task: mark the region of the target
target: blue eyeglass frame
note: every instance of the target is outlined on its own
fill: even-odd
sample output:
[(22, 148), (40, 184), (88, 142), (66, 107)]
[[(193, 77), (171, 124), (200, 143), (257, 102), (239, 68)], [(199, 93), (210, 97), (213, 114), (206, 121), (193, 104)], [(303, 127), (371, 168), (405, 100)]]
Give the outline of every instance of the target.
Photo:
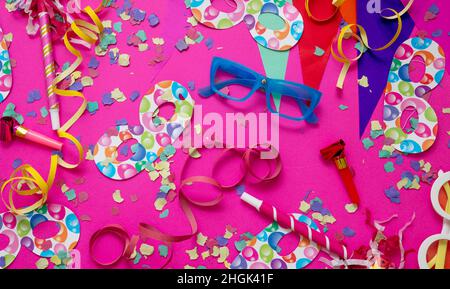
[[(239, 102), (243, 102), (250, 98), (257, 90), (261, 89), (265, 91), (266, 95), (266, 104), (270, 112), (276, 114), (284, 118), (296, 121), (300, 121), (304, 120), (310, 123), (317, 123), (318, 119), (314, 111), (320, 101), (322, 93), (319, 91), (299, 83), (278, 79), (271, 79), (236, 62), (226, 59), (218, 57), (213, 57), (210, 73), (210, 86), (199, 89), (200, 96), (207, 98), (214, 94), (218, 94), (223, 98)], [(301, 117), (293, 117), (276, 111), (270, 103), (271, 93), (276, 93), (294, 98), (303, 114)], [(220, 91), (220, 90), (229, 85), (243, 85), (252, 89), (244, 98), (239, 98), (228, 95)], [(215, 83), (216, 74), (219, 68), (224, 71), (236, 77), (237, 78), (224, 81), (219, 83)], [(304, 101), (310, 101), (309, 107)]]

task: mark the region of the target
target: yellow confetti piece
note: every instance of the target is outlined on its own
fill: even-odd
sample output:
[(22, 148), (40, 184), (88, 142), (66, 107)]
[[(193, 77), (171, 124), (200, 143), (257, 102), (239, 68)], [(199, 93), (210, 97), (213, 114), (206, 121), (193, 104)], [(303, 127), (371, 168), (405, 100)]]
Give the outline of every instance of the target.
[(13, 41), (13, 33), (9, 32), (10, 33), (5, 34), (3, 37), (6, 42), (9, 43)]
[(94, 83), (93, 79), (90, 76), (86, 76), (82, 78), (81, 81), (81, 82), (84, 87), (88, 87), (93, 85)]
[(118, 88), (115, 88), (111, 93), (111, 97), (118, 102), (123, 102), (127, 99), (123, 92)]
[(443, 108), (442, 111), (444, 114), (450, 114), (450, 108)]
[(105, 20), (101, 22), (103, 23), (102, 24), (104, 28), (112, 28), (112, 21), (110, 20)]
[(152, 38), (152, 43), (156, 45), (164, 45), (165, 42), (163, 38)]
[(382, 147), (382, 151), (383, 150), (387, 151), (391, 153), (396, 149), (394, 147), (390, 145), (388, 146), (389, 145), (385, 145)]
[(141, 245), (139, 250), (140, 252), (143, 256), (151, 256), (154, 252), (154, 247), (148, 244), (144, 244), (146, 243), (142, 244)]
[(139, 45), (138, 43), (138, 48), (139, 52), (143, 52), (148, 50), (148, 44), (146, 43), (140, 43)]
[(211, 256), (216, 257), (218, 257), (220, 253), (219, 247), (218, 246), (214, 246), (213, 249), (213, 253), (212, 251)]
[(312, 213), (311, 217), (314, 219), (320, 221), (318, 222), (322, 222), (324, 217), (321, 213), (317, 212), (313, 212), (315, 213)]
[(186, 265), (185, 264), (184, 269), (196, 269), (196, 268), (190, 265)]
[(208, 237), (204, 235), (201, 232), (197, 234), (197, 236), (196, 241), (198, 245), (203, 246), (204, 246), (208, 238)]
[(119, 57), (118, 62), (120, 66), (124, 67), (128, 67), (130, 64), (130, 55), (128, 54), (120, 54)]
[(332, 224), (336, 222), (336, 220), (333, 216), (325, 215), (323, 217), (323, 223), (328, 224)]
[(207, 250), (201, 253), (202, 260), (203, 259), (204, 260), (210, 256), (210, 254), (209, 250)]
[(429, 173), (431, 169), (431, 165), (428, 161), (427, 163), (425, 163), (422, 169), (423, 171), (428, 173), (428, 171)]
[(62, 184), (61, 187), (61, 192), (64, 193), (69, 190), (69, 188), (66, 184)]
[(191, 24), (194, 28), (196, 26), (198, 25), (198, 21), (195, 19), (196, 18), (192, 16), (187, 18), (187, 23)]
[(224, 263), (228, 257), (230, 253), (228, 247), (224, 246), (219, 248), (219, 257), (217, 261), (219, 263)]
[(51, 262), (55, 265), (60, 265), (61, 263), (61, 261), (59, 257), (57, 256), (59, 255), (53, 255), (50, 259)]
[(186, 250), (185, 252), (189, 255), (190, 260), (194, 260), (198, 259), (199, 256), (197, 251), (197, 247), (194, 248), (190, 250)]
[(189, 148), (188, 152), (190, 157), (196, 159), (201, 157), (201, 155), (197, 149), (195, 148)]
[(187, 36), (185, 36), (184, 40), (187, 45), (192, 45), (196, 44), (195, 40), (193, 40)]
[(309, 210), (311, 206), (310, 205), (310, 204), (303, 200), (302, 200), (300, 204), (299, 210), (302, 212), (307, 213)]
[(226, 261), (223, 263), (226, 268), (229, 269), (230, 269), (231, 265), (228, 261)]
[(349, 203), (351, 204), (346, 204), (345, 206), (345, 210), (349, 213), (353, 213), (357, 211), (358, 209), (358, 205), (353, 203)]
[(156, 170), (154, 171), (149, 172), (149, 176), (152, 181), (155, 181), (159, 176), (159, 174)]
[(124, 200), (121, 195), (121, 191), (119, 190), (115, 190), (112, 195), (113, 199), (116, 203), (122, 203)]
[(420, 187), (421, 187), (416, 178), (412, 181), (411, 187), (409, 188), (413, 189), (417, 189), (416, 190), (420, 189)]
[(85, 158), (87, 160), (94, 160), (94, 157), (91, 151), (89, 150), (87, 150)]
[(122, 12), (119, 16), (122, 20), (127, 21), (130, 19), (131, 19), (131, 17), (128, 13), (127, 15), (127, 12)]
[(224, 238), (228, 239), (232, 238), (233, 234), (233, 233), (227, 230), (226, 231), (224, 235)]
[(360, 77), (362, 78), (358, 80), (358, 84), (363, 87), (368, 87), (369, 85), (367, 76), (363, 75), (365, 76)]
[(46, 269), (49, 265), (48, 259), (46, 258), (40, 258), (35, 264), (37, 269)]
[(166, 170), (162, 170), (161, 172), (160, 170), (160, 174), (162, 178), (168, 178), (170, 175), (170, 171)]
[(398, 181), (396, 185), (398, 190), (402, 189), (408, 182), (408, 178), (405, 178), (401, 179), (399, 182)]
[(382, 130), (382, 127), (379, 121), (375, 120), (373, 121), (371, 121), (371, 130)]
[(155, 209), (158, 211), (162, 211), (162, 210), (167, 203), (166, 199), (162, 198), (157, 198), (154, 203)]

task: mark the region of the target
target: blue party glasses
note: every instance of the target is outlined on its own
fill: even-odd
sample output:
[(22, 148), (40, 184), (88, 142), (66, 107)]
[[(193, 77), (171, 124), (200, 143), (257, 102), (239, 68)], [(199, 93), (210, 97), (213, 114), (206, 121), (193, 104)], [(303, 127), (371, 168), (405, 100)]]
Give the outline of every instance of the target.
[[(318, 119), (314, 112), (321, 98), (321, 92), (307, 86), (298, 83), (277, 79), (272, 79), (258, 73), (238, 63), (219, 57), (214, 57), (212, 63), (210, 74), (210, 86), (199, 90), (200, 97), (209, 97), (216, 93), (226, 99), (241, 102), (245, 101), (251, 97), (257, 90), (261, 90), (265, 91), (266, 97), (266, 103), (270, 112), (277, 114), (281, 117), (296, 121), (304, 120), (310, 123), (317, 123)], [(274, 95), (280, 97), (280, 102), (279, 109), (277, 109), (273, 99)], [(238, 86), (245, 89), (229, 89), (230, 94), (224, 92), (226, 88), (233, 87)], [(229, 79), (223, 80), (218, 80), (222, 74), (228, 75)]]

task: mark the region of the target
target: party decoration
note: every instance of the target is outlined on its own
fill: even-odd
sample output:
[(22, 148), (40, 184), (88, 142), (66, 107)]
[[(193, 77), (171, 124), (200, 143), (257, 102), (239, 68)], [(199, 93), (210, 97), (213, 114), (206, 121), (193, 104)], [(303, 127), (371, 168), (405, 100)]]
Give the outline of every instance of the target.
[[(201, 23), (211, 28), (218, 29), (227, 29), (239, 24), (244, 21), (251, 35), (261, 46), (278, 51), (285, 51), (290, 49), (297, 44), (303, 33), (303, 19), (301, 14), (293, 5), (288, 2), (283, 1), (253, 0), (236, 0), (236, 9), (232, 12), (228, 13), (221, 11), (213, 6), (210, 0), (192, 0), (190, 4), (191, 10), (195, 18)], [(265, 13), (270, 13), (283, 18), (284, 24), (281, 29), (274, 30), (264, 26), (259, 20), (259, 16)]]
[[(115, 126), (110, 128), (99, 140), (94, 149), (94, 160), (98, 168), (103, 174), (109, 178), (117, 180), (123, 180), (128, 179), (136, 175), (157, 159), (163, 151), (171, 145), (180, 135), (190, 122), (193, 111), (194, 102), (186, 88), (177, 82), (173, 81), (163, 81), (158, 83), (149, 90), (148, 94), (144, 96), (141, 102), (139, 111), (141, 124), (136, 126), (126, 125)], [(133, 154), (129, 159), (122, 161), (118, 160), (118, 149), (121, 144), (133, 139), (138, 142), (131, 147)], [(172, 117), (168, 120), (158, 115), (158, 108), (169, 103), (175, 105), (175, 111)]]
[[(285, 256), (280, 255), (280, 248), (278, 244), (283, 237), (291, 233), (292, 230), (281, 227), (276, 221), (269, 225), (255, 237), (247, 242), (247, 245), (234, 260), (231, 264), (230, 269), (301, 269), (308, 265), (319, 254), (319, 249), (314, 242), (310, 242), (307, 238), (300, 236), (299, 242), (296, 248), (291, 252)], [(292, 214), (298, 221), (307, 225), (314, 230), (319, 231), (318, 227), (311, 219), (304, 215), (298, 214)]]
[(332, 144), (325, 148), (320, 150), (322, 157), (326, 160), (334, 159), (333, 160), (343, 183), (353, 204), (359, 205), (360, 200), (358, 192), (355, 184), (353, 179), (353, 175), (348, 164), (344, 151), (345, 147), (345, 143), (342, 139), (337, 142)]
[[(39, 256), (49, 258), (59, 253), (60, 251), (69, 252), (76, 246), (80, 235), (80, 225), (77, 216), (69, 209), (61, 205), (55, 204), (46, 204), (40, 208), (23, 216), (17, 215), (7, 212), (0, 214), (0, 233), (8, 237), (8, 244), (4, 249), (0, 251), (0, 269), (8, 267), (16, 258), (22, 246)], [(37, 226), (46, 222), (55, 222), (59, 229), (55, 236), (47, 238), (39, 238), (35, 236), (34, 231)]]
[(279, 210), (268, 203), (256, 198), (249, 194), (244, 192), (241, 196), (241, 200), (253, 207), (264, 216), (278, 222), (282, 226), (290, 229), (298, 234), (307, 237), (311, 241), (316, 242), (323, 250), (332, 254), (337, 257), (346, 260), (348, 256), (347, 248), (343, 245), (334, 240), (330, 240), (326, 235), (317, 231), (313, 231), (309, 226), (295, 220), (292, 214), (288, 214)]
[[(414, 22), (407, 12), (401, 16), (401, 30), (395, 41), (388, 47), (382, 50), (371, 50), (371, 53), (364, 53), (358, 61), (358, 80), (365, 76), (368, 78), (370, 85), (366, 87), (362, 86), (358, 86), (359, 103), (359, 129), (361, 136), (370, 120), (374, 110), (383, 94), (383, 89), (387, 80), (391, 63), (395, 52), (399, 45), (409, 38), (414, 26)], [(393, 1), (381, 1), (382, 14), (375, 13), (371, 14), (365, 8), (365, 2), (362, 8), (358, 6), (357, 13), (358, 24), (364, 27), (370, 40), (371, 47), (378, 47), (385, 46), (392, 38), (393, 32), (397, 30), (398, 26), (397, 21), (391, 21), (392, 17), (384, 20), (382, 16), (390, 17), (394, 13), (387, 11), (382, 11), (387, 7), (401, 13), (404, 9), (404, 6), (400, 0)]]
[(5, 39), (4, 40), (4, 36), (1, 26), (0, 29), (0, 103), (2, 103), (8, 96), (10, 92), (12, 85), (12, 73), (9, 53), (7, 43)]
[[(323, 6), (323, 0), (320, 4), (317, 1), (293, 0), (293, 4), (303, 15), (307, 15), (304, 19), (304, 24), (305, 28), (302, 37), (301, 45), (298, 46), (299, 48), (300, 61), (302, 69), (303, 83), (318, 90), (329, 59), (331, 45), (339, 27), (342, 18), (337, 8), (330, 3)], [(319, 47), (324, 50), (324, 54), (320, 56), (315, 54), (315, 47)]]
[[(396, 51), (392, 62), (384, 95), (384, 110), (383, 117), (386, 127), (384, 131), (385, 136), (394, 140), (394, 148), (399, 151), (406, 153), (420, 153), (425, 151), (432, 146), (436, 138), (438, 127), (438, 121), (435, 111), (423, 97), (440, 83), (443, 77), (445, 69), (445, 57), (443, 48), (431, 39), (415, 37), (407, 40), (400, 45)], [(412, 107), (418, 112), (418, 122), (415, 129), (407, 134), (403, 128), (400, 121), (402, 114), (408, 107)], [(411, 79), (409, 75), (409, 64), (415, 56), (419, 56), (423, 59), (425, 66), (425, 71), (424, 75), (420, 81), (416, 82)]]
[[(430, 196), (432, 205), (436, 213), (438, 213), (443, 219), (443, 224), (441, 233), (430, 236), (423, 241), (419, 249), (418, 256), (418, 262), (421, 269), (448, 269), (449, 267), (447, 263), (448, 243), (450, 240), (450, 195), (450, 172), (439, 171), (439, 176), (432, 185)], [(443, 188), (446, 196), (443, 198), (439, 195)], [(437, 246), (431, 246), (437, 242)]]

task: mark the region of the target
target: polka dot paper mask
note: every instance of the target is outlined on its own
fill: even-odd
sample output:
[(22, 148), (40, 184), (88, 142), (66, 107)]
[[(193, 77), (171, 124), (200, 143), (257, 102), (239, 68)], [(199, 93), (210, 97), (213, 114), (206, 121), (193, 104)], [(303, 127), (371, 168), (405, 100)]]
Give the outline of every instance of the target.
[[(384, 109), (383, 118), (386, 125), (385, 136), (395, 140), (394, 147), (397, 150), (406, 153), (420, 153), (430, 148), (435, 141), (438, 128), (438, 121), (435, 111), (423, 97), (427, 93), (436, 87), (441, 81), (443, 77), (445, 68), (445, 58), (443, 49), (435, 42), (427, 37), (423, 39), (416, 37), (407, 40), (399, 46), (396, 52), (392, 63), (384, 96)], [(404, 110), (409, 107), (413, 107), (418, 112), (418, 123), (415, 130), (406, 134), (401, 125), (401, 117)], [(424, 75), (420, 81), (416, 82), (410, 79), (409, 74), (409, 66), (411, 61), (415, 56), (419, 56), (423, 59), (425, 66), (425, 71)]]
[[(195, 18), (201, 23), (211, 28), (218, 29), (227, 29), (239, 24), (244, 21), (251, 35), (260, 45), (273, 50), (283, 51), (288, 50), (295, 46), (301, 37), (304, 27), (302, 15), (295, 6), (285, 1), (273, 0), (234, 0), (236, 4), (236, 9), (232, 12), (224, 12), (219, 10), (212, 5), (211, 0), (191, 0), (191, 10)], [(282, 29), (274, 30), (266, 27), (259, 21), (259, 17), (264, 13), (273, 14), (281, 18), (284, 22)]]
[(10, 92), (12, 84), (12, 73), (9, 54), (7, 44), (3, 37), (4, 35), (0, 26), (0, 103), (6, 99)]
[[(167, 146), (175, 141), (189, 124), (192, 116), (194, 103), (186, 88), (177, 82), (173, 81), (162, 81), (151, 88), (147, 95), (144, 96), (140, 104), (139, 114), (141, 124), (136, 126), (127, 125), (115, 126), (107, 130), (99, 140), (94, 149), (94, 160), (98, 168), (103, 174), (109, 178), (117, 180), (123, 180), (131, 178), (136, 175), (157, 159)], [(133, 154), (130, 158), (124, 160), (119, 160), (118, 148), (121, 144), (133, 139), (138, 142), (130, 147)], [(162, 117), (157, 116), (158, 108), (167, 103), (172, 103), (175, 107), (175, 111), (172, 117), (168, 121)]]
[[(300, 241), (297, 247), (289, 255), (282, 256), (278, 253), (280, 248), (278, 244), (283, 237), (293, 231), (279, 226), (275, 221), (262, 231), (254, 238), (246, 243), (248, 244), (234, 260), (231, 265), (231, 269), (300, 269), (308, 265), (319, 254), (319, 248), (314, 242), (310, 242), (307, 238), (300, 236)], [(298, 214), (292, 214), (299, 221), (309, 225), (313, 229), (318, 231), (318, 227), (311, 219), (304, 215)]]
[[(80, 234), (80, 226), (79, 221), (75, 214), (69, 209), (61, 205), (53, 204), (46, 204), (40, 208), (24, 216), (15, 215), (9, 212), (0, 214), (0, 233), (8, 238), (8, 243), (6, 247), (0, 251), (0, 269), (5, 268), (11, 264), (17, 256), (22, 246), (33, 252), (35, 254), (42, 257), (51, 257), (58, 254), (61, 250), (67, 252), (73, 249), (77, 244)], [(34, 235), (35, 227), (47, 221), (56, 222), (60, 230), (54, 236), (44, 239), (39, 238)]]

